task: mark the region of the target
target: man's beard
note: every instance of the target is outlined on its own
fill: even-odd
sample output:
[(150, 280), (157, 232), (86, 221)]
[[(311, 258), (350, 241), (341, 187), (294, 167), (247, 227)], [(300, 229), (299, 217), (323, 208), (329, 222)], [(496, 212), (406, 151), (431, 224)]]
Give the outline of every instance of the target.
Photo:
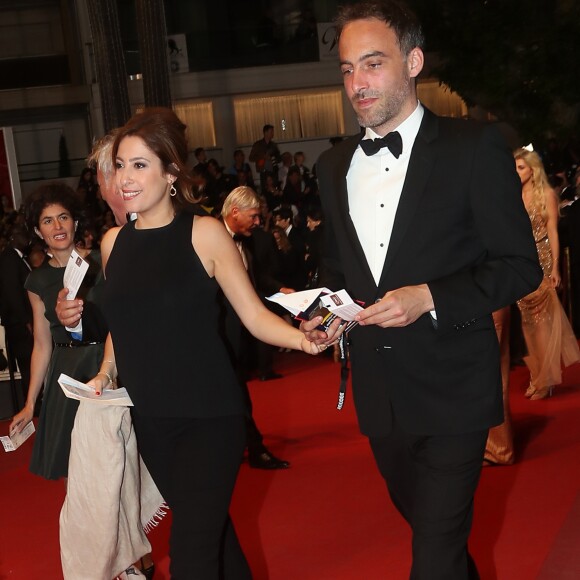
[(354, 95), (351, 99), (353, 106), (356, 106), (357, 101), (367, 98), (378, 98), (378, 100), (373, 108), (365, 111), (360, 111), (355, 108), (359, 125), (366, 128), (375, 128), (380, 127), (398, 115), (402, 108), (411, 91), (411, 85), (410, 78), (406, 77), (399, 85), (396, 90), (387, 94), (383, 92), (370, 90), (362, 91)]

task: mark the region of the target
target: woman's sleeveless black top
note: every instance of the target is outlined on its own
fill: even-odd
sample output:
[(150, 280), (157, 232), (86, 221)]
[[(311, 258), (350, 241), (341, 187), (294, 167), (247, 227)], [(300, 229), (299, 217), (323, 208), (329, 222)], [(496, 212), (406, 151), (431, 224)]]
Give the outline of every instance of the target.
[(244, 413), (242, 394), (218, 329), (218, 285), (215, 279), (209, 277), (191, 244), (193, 214), (179, 213), (169, 225), (160, 228), (141, 230), (135, 228), (135, 222), (129, 223), (120, 230), (106, 267), (106, 277), (104, 309), (112, 337), (119, 376), (127, 389), (139, 414), (147, 416), (206, 418)]

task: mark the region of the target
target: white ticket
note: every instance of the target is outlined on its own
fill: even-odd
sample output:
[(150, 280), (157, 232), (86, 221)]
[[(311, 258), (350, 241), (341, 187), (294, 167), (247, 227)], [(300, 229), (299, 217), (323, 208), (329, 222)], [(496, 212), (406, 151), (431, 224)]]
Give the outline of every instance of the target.
[(35, 431), (34, 423), (31, 420), (24, 428), (20, 433), (15, 433), (10, 436), (1, 436), (0, 441), (1, 441), (5, 451), (8, 452), (14, 451), (24, 443)]
[(89, 267), (89, 263), (81, 257), (75, 249), (73, 249), (66, 267), (63, 281), (65, 286), (69, 291), (67, 295), (67, 300), (73, 300), (76, 296), (86, 273)]
[(104, 405), (129, 406), (134, 406), (125, 388), (113, 389), (105, 389), (100, 396), (97, 396), (94, 388), (72, 378), (62, 372), (58, 379), (59, 384), (66, 397), (73, 399)]
[(346, 321), (353, 321), (356, 315), (364, 309), (359, 304), (355, 303), (344, 289), (336, 292), (321, 296), (320, 299), (321, 303), (331, 312)]

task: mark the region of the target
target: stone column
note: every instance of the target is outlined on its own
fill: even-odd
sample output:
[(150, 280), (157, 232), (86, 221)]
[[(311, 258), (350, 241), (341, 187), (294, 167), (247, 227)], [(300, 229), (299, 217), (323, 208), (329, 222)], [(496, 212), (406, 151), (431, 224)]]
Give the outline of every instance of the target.
[(115, 0), (87, 0), (87, 5), (93, 41), (95, 64), (102, 105), (103, 122), (106, 133), (112, 129), (124, 125), (131, 115), (127, 84), (127, 76), (121, 40), (117, 6)]
[(169, 66), (167, 52), (167, 33), (163, 0), (136, 0), (136, 13), (141, 65), (141, 71), (143, 75), (143, 85), (145, 106), (171, 107), (172, 105), (169, 76)]

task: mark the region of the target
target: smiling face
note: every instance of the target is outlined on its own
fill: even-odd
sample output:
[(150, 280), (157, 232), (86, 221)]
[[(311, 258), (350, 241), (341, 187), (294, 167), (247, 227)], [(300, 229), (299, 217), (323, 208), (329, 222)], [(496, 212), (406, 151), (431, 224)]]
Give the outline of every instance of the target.
[(361, 126), (372, 128), (378, 135), (384, 135), (397, 126), (413, 112), (417, 104), (417, 100), (414, 79), (423, 68), (423, 54), (420, 48), (414, 47), (406, 57), (401, 51), (395, 32), (384, 22), (374, 18), (351, 21), (343, 28), (339, 41), (339, 53), (344, 86)]
[(50, 204), (43, 209), (40, 215), (37, 234), (42, 238), (47, 245), (50, 251), (64, 251), (74, 247), (75, 223), (72, 216), (68, 210), (59, 204)]
[(115, 182), (122, 199), (125, 203), (126, 211), (141, 213), (149, 211), (166, 204), (171, 204), (169, 193), (170, 187), (175, 178), (164, 172), (161, 161), (157, 155), (147, 147), (140, 137), (129, 136), (122, 139), (117, 150)]

